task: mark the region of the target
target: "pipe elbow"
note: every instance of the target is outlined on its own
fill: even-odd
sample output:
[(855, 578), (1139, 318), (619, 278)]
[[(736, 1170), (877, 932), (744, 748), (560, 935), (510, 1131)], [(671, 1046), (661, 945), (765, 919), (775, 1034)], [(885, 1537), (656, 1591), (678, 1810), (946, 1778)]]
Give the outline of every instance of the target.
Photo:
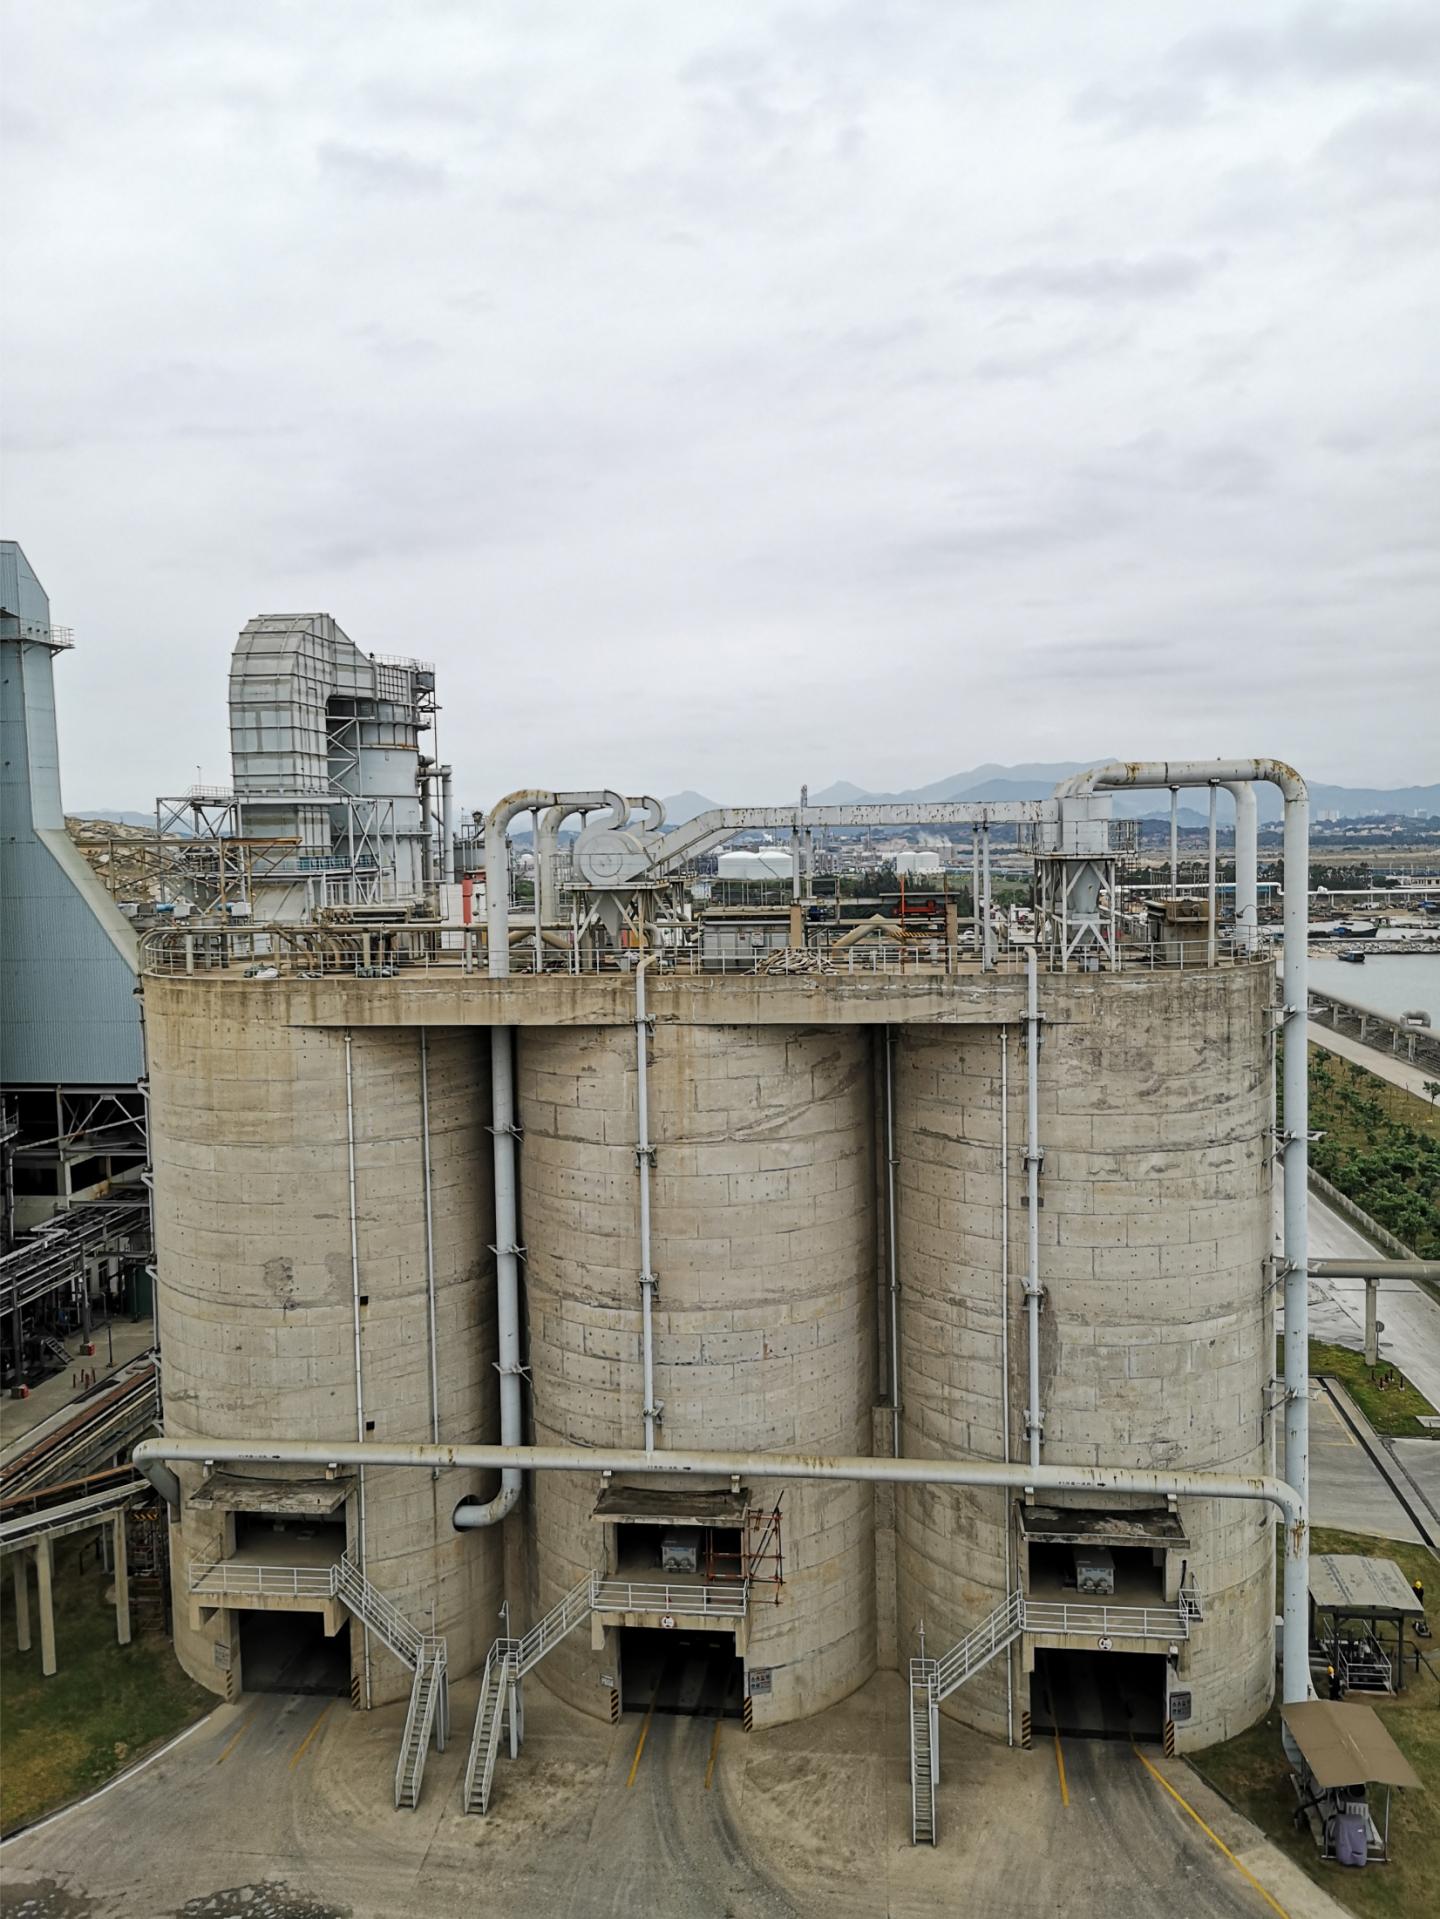
[(519, 1502), (521, 1483), (519, 1474), (505, 1472), (499, 1492), (488, 1503), (469, 1497), (458, 1503), (452, 1515), (452, 1526), (459, 1532), (489, 1528), (500, 1524), (515, 1508)]
[(178, 1513), (181, 1503), (182, 1492), (178, 1477), (158, 1454), (156, 1441), (143, 1440), (135, 1446), (131, 1454), (132, 1463), (163, 1498), (172, 1511)]

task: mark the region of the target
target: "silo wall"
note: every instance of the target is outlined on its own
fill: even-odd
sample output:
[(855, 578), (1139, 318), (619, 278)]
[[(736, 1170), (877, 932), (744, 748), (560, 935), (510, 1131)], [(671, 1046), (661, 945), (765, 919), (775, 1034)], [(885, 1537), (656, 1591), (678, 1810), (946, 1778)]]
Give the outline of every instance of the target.
[[(1039, 1137), (1044, 1156), (1039, 1215), (1040, 1364), (1046, 1462), (1256, 1473), (1270, 1470), (1272, 1434), (1266, 1398), (1274, 1367), (1274, 1312), (1265, 1263), (1272, 1247), (1270, 1128), (1273, 1061), (1268, 967), (1040, 978)], [(1027, 1331), (1024, 1300), (1026, 1068), (1023, 1023), (1008, 1029), (1009, 1252), (1008, 1387), (1002, 1368), (1001, 1028), (903, 1028), (895, 1054), (904, 1449), (914, 1454), (1002, 1458), (1008, 1401), (1009, 1457), (1026, 1457)], [(1239, 1732), (1266, 1707), (1273, 1683), (1273, 1530), (1270, 1510), (1256, 1503), (1180, 1500), (1189, 1567), (1207, 1609), (1181, 1656), (1194, 1711), (1181, 1742), (1197, 1746)], [(928, 1653), (942, 1653), (982, 1620), (1007, 1592), (1006, 1539), (1014, 1518), (1002, 1493), (911, 1489), (897, 1492), (897, 1616), (902, 1665), (923, 1618)], [(944, 1710), (993, 1734), (1005, 1734), (1007, 1661), (1000, 1657), (952, 1696)], [(1010, 1585), (1022, 1577), (1022, 1546), (1012, 1529)]]
[[(652, 1265), (660, 1280), (655, 1310), (655, 1380), (663, 1411), (659, 1447), (869, 1453), (875, 1369), (873, 1141), (869, 1036), (862, 1030), (659, 1025), (649, 1043), (649, 1100), (654, 1144)], [(518, 1088), (524, 1133), (522, 1191), (536, 1441), (636, 1447), (643, 1443), (635, 1032), (613, 1029), (527, 1029), (519, 1035)], [(781, 1504), (784, 1586), (754, 1585), (747, 1663), (771, 1669), (771, 1692), (752, 1701), (757, 1722), (779, 1722), (813, 1713), (849, 1694), (875, 1669), (873, 1497), (866, 1486), (766, 1482), (752, 1489), (756, 1505)], [(601, 1560), (610, 1530), (592, 1518), (598, 1482), (545, 1473), (534, 1479), (534, 1612), (538, 1614)], [(602, 1714), (609, 1702), (600, 1681), (616, 1656), (575, 1634), (547, 1660), (544, 1680), (581, 1709)]]
[[(345, 1032), (288, 1025), (264, 982), (150, 980), (145, 983), (165, 1428), (174, 1437), (357, 1439), (355, 1308), (358, 1293), (366, 1438), (423, 1442), (432, 1436), (432, 1380), (427, 1287), (433, 1266), (437, 1392), (440, 1438), (461, 1443), (493, 1440), (497, 1429), (492, 1204), (488, 1053), (485, 1034), (435, 1029), (426, 1038), (430, 1157), (430, 1239), (427, 1253), (420, 1030), (357, 1028), (350, 1045), (350, 1103), (353, 1110), (355, 1258), (352, 1262)], [(451, 1672), (462, 1673), (482, 1659), (495, 1630), (502, 1585), (498, 1534), (456, 1534), (450, 1516), (460, 1496), (492, 1490), (486, 1475), (373, 1469), (366, 1473), (363, 1549), (356, 1491), (346, 1501), (347, 1545), (374, 1584), (416, 1624), (447, 1635)], [(188, 1562), (224, 1557), (224, 1516), (188, 1507), (172, 1534), (177, 1654), (199, 1682), (223, 1691), (224, 1612), (193, 1631), (184, 1599)], [(371, 1703), (407, 1695), (410, 1674), (372, 1638)], [(199, 1485), (201, 1468), (180, 1468), (187, 1492)], [(350, 1636), (357, 1673), (363, 1664), (359, 1627)]]

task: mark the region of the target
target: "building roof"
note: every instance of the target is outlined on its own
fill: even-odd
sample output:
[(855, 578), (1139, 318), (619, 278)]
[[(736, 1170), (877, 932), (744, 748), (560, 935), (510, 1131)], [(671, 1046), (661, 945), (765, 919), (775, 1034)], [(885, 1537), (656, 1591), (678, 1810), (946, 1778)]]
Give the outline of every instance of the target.
[(600, 1520), (683, 1527), (698, 1526), (732, 1528), (743, 1526), (750, 1496), (747, 1488), (716, 1490), (623, 1485), (609, 1487), (600, 1494), (591, 1516)]
[(1371, 1706), (1357, 1703), (1314, 1700), (1282, 1706), (1282, 1718), (1295, 1740), (1319, 1789), (1364, 1783), (1419, 1788), (1422, 1783)]
[(1101, 1511), (1079, 1508), (1059, 1508), (1038, 1505), (1020, 1508), (1020, 1525), (1028, 1539), (1058, 1543), (1122, 1546), (1178, 1547), (1189, 1544), (1178, 1515), (1163, 1507), (1118, 1511)]
[(1310, 1561), (1309, 1587), (1312, 1604), (1320, 1611), (1394, 1619), (1422, 1616), (1424, 1608), (1410, 1586), (1401, 1568), (1392, 1560), (1362, 1555), (1313, 1555)]

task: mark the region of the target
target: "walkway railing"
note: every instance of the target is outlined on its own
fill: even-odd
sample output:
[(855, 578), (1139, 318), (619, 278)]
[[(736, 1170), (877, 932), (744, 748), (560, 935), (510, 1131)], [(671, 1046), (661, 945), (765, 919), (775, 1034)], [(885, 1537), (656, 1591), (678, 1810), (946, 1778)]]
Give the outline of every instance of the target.
[(748, 1608), (747, 1588), (744, 1584), (714, 1583), (676, 1585), (632, 1582), (596, 1578), (593, 1584), (593, 1606), (596, 1611), (657, 1613), (662, 1615), (711, 1616), (732, 1619), (745, 1616)]
[(336, 1593), (337, 1567), (268, 1566), (236, 1561), (205, 1562), (192, 1560), (189, 1567), (188, 1585), (190, 1594), (203, 1597), (220, 1596), (333, 1597)]

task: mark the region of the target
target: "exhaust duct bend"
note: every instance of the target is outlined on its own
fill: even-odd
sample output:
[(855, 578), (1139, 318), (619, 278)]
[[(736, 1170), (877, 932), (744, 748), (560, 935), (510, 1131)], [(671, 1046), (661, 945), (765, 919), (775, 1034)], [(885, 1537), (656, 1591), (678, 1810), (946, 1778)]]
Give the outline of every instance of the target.
[[(523, 1439), (521, 1380), (518, 1219), (513, 1034), (509, 1026), (491, 1028), (492, 1119), (494, 1174), (498, 1356), (501, 1446), (517, 1448)], [(615, 803), (617, 796), (605, 792), (562, 793), (522, 789), (501, 800), (486, 816), (484, 841), (488, 972), (491, 977), (508, 977), (510, 869), (508, 827), (523, 812), (565, 806), (567, 812)], [(518, 1469), (505, 1467), (499, 1492), (488, 1502), (465, 1503), (456, 1513), (455, 1524), (461, 1530), (485, 1528), (500, 1523), (517, 1505), (522, 1483)]]
[[(1260, 758), (1234, 761), (1113, 762), (1072, 776), (1058, 785), (1054, 795), (1062, 804), (1068, 799), (1114, 789), (1269, 784), (1278, 787), (1284, 801), (1283, 994), (1283, 1126), (1280, 1132), (1284, 1178), (1282, 1270), (1284, 1278), (1284, 1388), (1285, 1422), (1284, 1476), (1299, 1502), (1299, 1520), (1297, 1549), (1285, 1552), (1283, 1602), (1283, 1702), (1296, 1704), (1312, 1695), (1308, 1658), (1308, 1522), (1309, 1498), (1308, 1343), (1308, 1106), (1307, 1039), (1309, 833), (1308, 790), (1302, 777), (1283, 761)], [(1237, 823), (1237, 911), (1239, 829)]]

